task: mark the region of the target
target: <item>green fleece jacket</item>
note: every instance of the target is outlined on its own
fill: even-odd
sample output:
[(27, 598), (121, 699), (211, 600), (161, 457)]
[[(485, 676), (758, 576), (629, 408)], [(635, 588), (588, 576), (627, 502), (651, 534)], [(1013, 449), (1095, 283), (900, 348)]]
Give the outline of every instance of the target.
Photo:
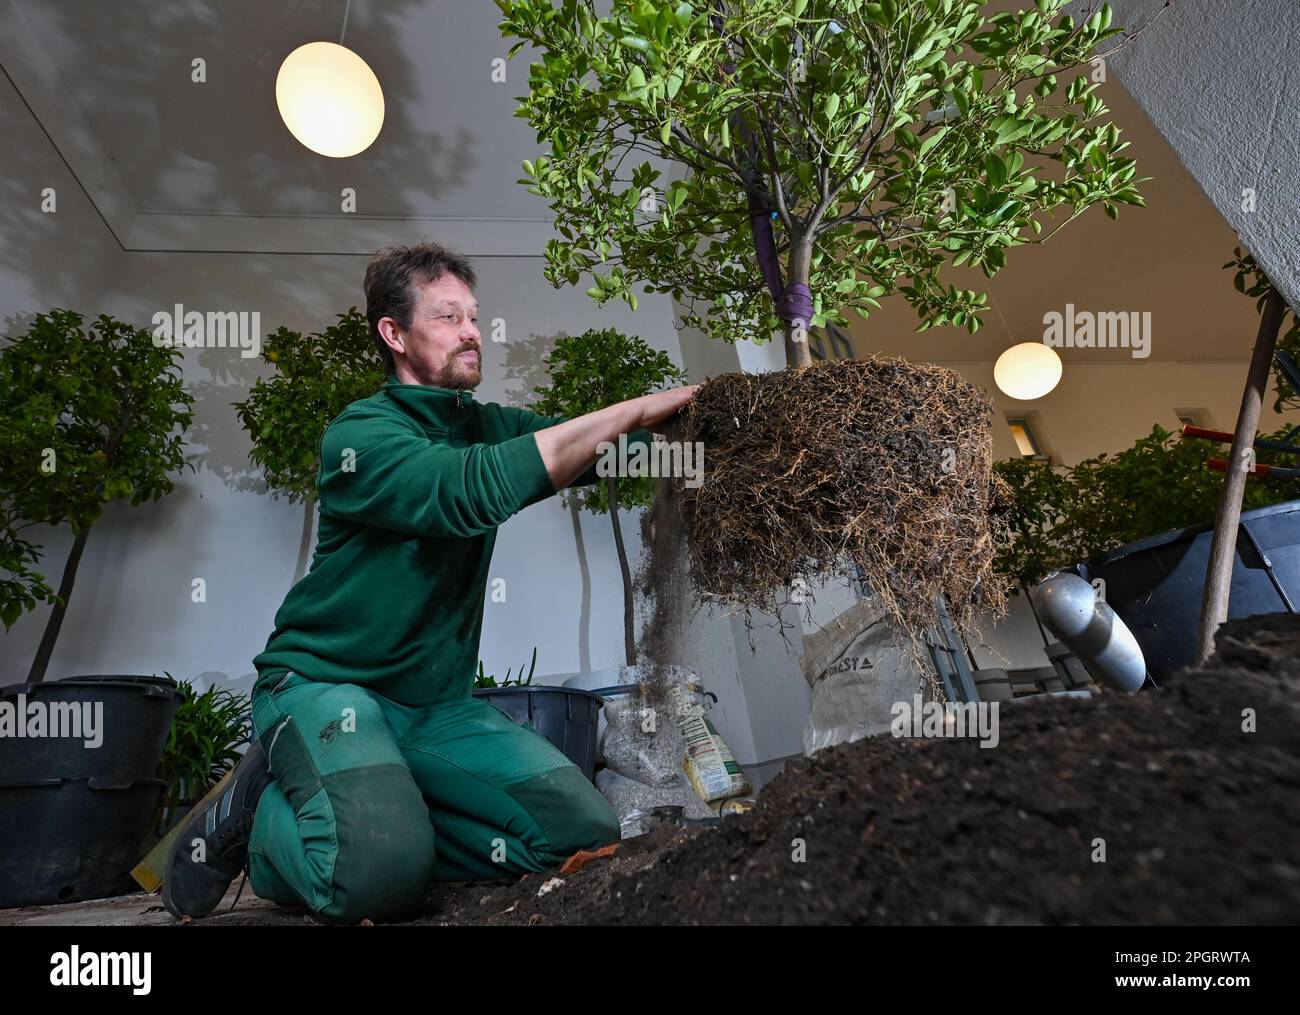
[[(488, 572), (498, 527), (516, 512), (555, 493), (538, 450), (534, 432), (565, 421), (516, 408), (475, 401), (469, 393), (443, 388), (399, 383), (392, 374), (377, 394), (350, 404), (328, 427), (322, 439), (318, 479), (319, 533), (310, 570), (287, 594), (266, 647), (254, 660), (262, 686), (289, 670), (314, 680), (362, 685), (402, 704), (420, 706), (468, 697), (476, 673)], [(597, 482), (594, 464), (574, 485)], [(649, 441), (648, 431), (629, 434), (629, 443)]]

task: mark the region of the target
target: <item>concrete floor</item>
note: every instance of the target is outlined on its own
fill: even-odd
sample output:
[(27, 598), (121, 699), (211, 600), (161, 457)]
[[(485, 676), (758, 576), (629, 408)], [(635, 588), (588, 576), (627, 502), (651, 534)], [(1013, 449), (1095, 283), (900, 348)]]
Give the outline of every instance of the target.
[[(163, 908), (161, 895), (139, 893), (118, 897), (73, 903), (0, 909), (0, 926), (175, 926), (179, 923)], [(237, 906), (233, 910), (239, 883), (237, 879), (214, 914), (200, 922), (204, 925), (298, 925), (316, 923), (304, 911), (282, 907), (253, 895), (250, 887), (246, 885)]]

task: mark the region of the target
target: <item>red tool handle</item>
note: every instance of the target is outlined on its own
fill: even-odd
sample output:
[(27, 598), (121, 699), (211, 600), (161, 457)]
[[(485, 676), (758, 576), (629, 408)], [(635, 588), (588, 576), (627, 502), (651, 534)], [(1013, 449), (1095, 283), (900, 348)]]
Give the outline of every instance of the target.
[[(1209, 458), (1206, 463), (1208, 468), (1215, 471), (1226, 472), (1228, 468), (1228, 460), (1219, 458)], [(1268, 476), (1274, 467), (1267, 464), (1256, 463), (1252, 469), (1248, 471), (1247, 475), (1253, 475), (1263, 477)]]

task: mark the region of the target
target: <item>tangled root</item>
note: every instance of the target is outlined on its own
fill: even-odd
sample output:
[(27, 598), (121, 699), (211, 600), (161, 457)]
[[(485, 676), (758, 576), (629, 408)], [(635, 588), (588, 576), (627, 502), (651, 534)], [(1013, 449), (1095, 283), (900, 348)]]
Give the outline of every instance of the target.
[(776, 613), (790, 590), (809, 589), (835, 578), (862, 580), (897, 623), (914, 636), (937, 624), (942, 598), (958, 631), (971, 630), (978, 612), (1005, 612), (1007, 583), (993, 572), (993, 563), (1007, 498), (992, 471), (991, 401), (987, 393), (948, 369), (885, 358), (829, 362), (764, 374), (726, 374), (703, 384), (674, 427), (681, 441), (704, 443), (703, 483), (693, 488), (673, 481), (687, 540), (691, 584), (696, 595), (742, 609)]

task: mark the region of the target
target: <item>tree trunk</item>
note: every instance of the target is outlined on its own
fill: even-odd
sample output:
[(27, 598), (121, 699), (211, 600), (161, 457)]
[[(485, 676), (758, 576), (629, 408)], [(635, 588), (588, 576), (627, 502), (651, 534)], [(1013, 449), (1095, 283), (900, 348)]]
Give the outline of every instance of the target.
[[(808, 331), (811, 327), (811, 321), (803, 321), (801, 328), (798, 322), (785, 322), (785, 342), (786, 361), (788, 367), (802, 367), (811, 365), (812, 360), (808, 338)], [(809, 282), (812, 250), (811, 243), (798, 239), (793, 239), (789, 258), (787, 285), (801, 284), (806, 286)]]
[(314, 496), (308, 494), (304, 501), (304, 513), (303, 526), (297, 562), (295, 568), (293, 583), (295, 584), (305, 575), (311, 555), (312, 547), (313, 524), (315, 519), (315, 509), (316, 501)]
[(1241, 404), (1216, 517), (1204, 590), (1194, 666), (1203, 667), (1213, 653), (1215, 633), (1228, 616), (1230, 584), (1247, 473), (1245, 450), (1252, 448), (1284, 308), (1282, 297), (1275, 290), (1270, 292), (1264, 307)]
[(610, 475), (606, 480), (609, 499), (609, 505), (623, 584), (625, 653), (627, 665), (632, 666), (636, 664), (635, 640), (633, 634), (633, 594), (631, 576), (619, 519), (616, 485), (616, 477)]
[(811, 365), (811, 356), (806, 327), (803, 332), (801, 340), (795, 341), (796, 327), (787, 323), (784, 334), (784, 341), (787, 365), (791, 367), (803, 367)]
[(89, 530), (88, 526), (76, 536), (64, 569), (58, 592), (58, 598), (53, 607), (37, 652), (29, 671), (27, 682), (32, 683), (43, 681), (51, 657), (64, 619), (80, 560), (88, 538)]

